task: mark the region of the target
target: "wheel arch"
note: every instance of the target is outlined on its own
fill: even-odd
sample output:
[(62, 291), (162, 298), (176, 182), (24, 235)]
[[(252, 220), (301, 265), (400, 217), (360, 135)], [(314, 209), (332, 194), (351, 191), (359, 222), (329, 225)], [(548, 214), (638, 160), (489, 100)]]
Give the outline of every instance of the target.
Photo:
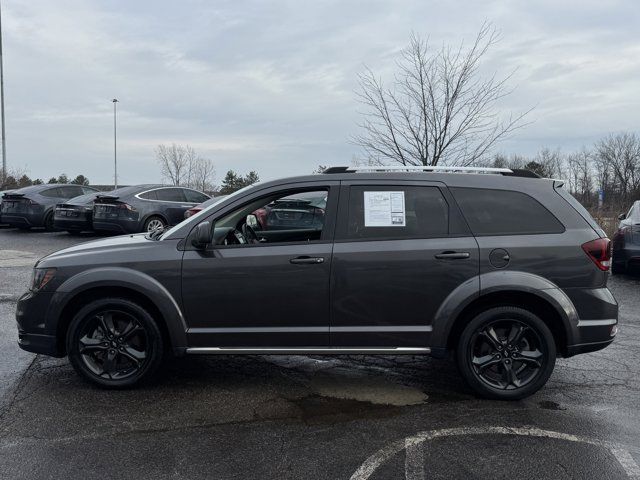
[(74, 315), (85, 305), (94, 300), (102, 298), (119, 297), (128, 299), (137, 303), (149, 311), (158, 324), (167, 345), (171, 347), (174, 353), (180, 354), (186, 347), (186, 325), (180, 307), (167, 289), (156, 280), (140, 272), (124, 268), (100, 268), (81, 273), (67, 280), (55, 293), (47, 313), (45, 323), (56, 336), (58, 348), (61, 354), (66, 352), (65, 338), (70, 323)]
[(162, 219), (165, 223), (166, 225), (170, 225), (170, 223), (167, 218), (167, 216), (163, 213), (159, 211), (153, 211), (143, 216), (143, 217), (140, 223), (140, 228), (143, 232), (144, 231), (146, 222), (151, 218), (154, 217), (158, 217)]
[(454, 349), (457, 340), (464, 327), (474, 316), (483, 311), (496, 306), (513, 306), (528, 309), (540, 317), (552, 332), (558, 352), (562, 355), (566, 355), (568, 346), (577, 333), (578, 314), (569, 297), (558, 287), (547, 279), (524, 272), (501, 271), (484, 274), (478, 277), (480, 289), (471, 294), (469, 288), (455, 290), (445, 301), (434, 318), (432, 337), (432, 349), (437, 356), (442, 356), (446, 351)]

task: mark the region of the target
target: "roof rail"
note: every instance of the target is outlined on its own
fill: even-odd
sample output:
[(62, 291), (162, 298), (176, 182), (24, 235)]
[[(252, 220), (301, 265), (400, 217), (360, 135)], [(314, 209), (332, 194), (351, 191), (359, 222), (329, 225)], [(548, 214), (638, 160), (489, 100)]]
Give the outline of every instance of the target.
[(471, 167), (449, 166), (376, 166), (354, 167), (339, 166), (327, 168), (323, 173), (327, 174), (346, 173), (369, 172), (429, 172), (452, 173), (500, 174), (507, 176), (512, 176), (534, 178), (539, 178), (539, 176), (533, 172), (523, 169), (498, 168), (492, 167)]

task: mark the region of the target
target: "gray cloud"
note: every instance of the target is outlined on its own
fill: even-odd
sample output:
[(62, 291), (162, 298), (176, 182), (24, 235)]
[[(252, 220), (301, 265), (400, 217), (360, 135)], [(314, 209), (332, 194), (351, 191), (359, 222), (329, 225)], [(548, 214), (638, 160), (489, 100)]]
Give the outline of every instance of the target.
[(28, 167), (32, 176), (85, 173), (94, 183), (111, 181), (112, 143), (111, 97), (119, 98), (119, 150), (121, 183), (161, 180), (152, 152), (157, 143), (189, 143), (216, 162), (219, 179), (229, 167), (240, 171), (257, 170), (265, 178), (310, 172), (319, 164), (348, 164), (359, 151), (347, 139), (358, 130), (358, 105), (355, 99), (356, 76), (365, 63), (386, 77), (392, 77), (395, 56), (412, 30), (429, 37), (434, 46), (472, 37), (484, 19), (492, 21), (502, 32), (502, 40), (485, 60), (485, 74), (514, 72), (515, 92), (500, 105), (505, 113), (535, 107), (533, 123), (499, 146), (502, 152), (532, 153), (543, 146), (574, 149), (612, 131), (638, 129), (640, 53), (639, 15), (634, 2), (539, 2), (351, 1), (247, 1), (127, 2), (18, 0), (3, 2), (7, 115), (8, 157), (11, 165)]

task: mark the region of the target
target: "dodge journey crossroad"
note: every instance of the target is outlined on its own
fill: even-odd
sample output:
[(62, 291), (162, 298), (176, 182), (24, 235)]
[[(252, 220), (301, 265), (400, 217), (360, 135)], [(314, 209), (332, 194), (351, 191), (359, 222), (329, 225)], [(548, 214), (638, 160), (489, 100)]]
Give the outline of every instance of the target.
[(556, 358), (599, 350), (610, 344), (617, 332), (618, 305), (607, 287), (611, 243), (593, 219), (557, 180), (543, 179), (525, 170), (441, 167), (363, 168), (332, 167), (322, 174), (277, 180), (248, 187), (218, 201), (174, 227), (87, 242), (43, 257), (35, 266), (31, 288), (17, 303), (19, 345), (30, 352), (67, 357), (81, 376), (104, 387), (125, 388), (149, 378), (160, 366), (163, 355), (224, 354), (429, 354), (438, 358), (454, 355), (462, 376), (477, 395), (499, 399), (520, 399), (542, 388), (554, 369)]

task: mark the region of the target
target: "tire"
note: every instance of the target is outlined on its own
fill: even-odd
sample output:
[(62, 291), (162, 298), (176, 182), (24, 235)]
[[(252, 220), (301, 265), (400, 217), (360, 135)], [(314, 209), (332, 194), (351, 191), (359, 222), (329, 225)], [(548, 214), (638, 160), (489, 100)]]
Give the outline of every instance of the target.
[(625, 264), (612, 261), (611, 268), (611, 273), (614, 275), (618, 275), (626, 273), (627, 269)]
[(167, 223), (162, 217), (154, 215), (146, 219), (144, 223), (144, 232), (150, 232), (157, 228), (166, 227)]
[[(495, 307), (480, 313), (468, 323), (458, 341), (456, 356), (458, 367), (460, 372), (474, 392), (481, 397), (502, 400), (519, 400), (531, 395), (544, 386), (554, 369), (556, 358), (556, 346), (552, 333), (543, 321), (530, 311), (516, 307)], [(511, 343), (509, 337), (517, 342)]]
[(144, 308), (129, 300), (122, 298), (107, 298), (94, 301), (82, 308), (74, 317), (69, 327), (66, 338), (67, 353), (72, 366), (81, 377), (103, 388), (118, 389), (127, 388), (149, 380), (157, 370), (162, 362), (164, 347), (161, 333), (156, 322)]
[(45, 231), (50, 232), (55, 230), (54, 223), (54, 217), (53, 212), (48, 212), (45, 216), (43, 224)]

